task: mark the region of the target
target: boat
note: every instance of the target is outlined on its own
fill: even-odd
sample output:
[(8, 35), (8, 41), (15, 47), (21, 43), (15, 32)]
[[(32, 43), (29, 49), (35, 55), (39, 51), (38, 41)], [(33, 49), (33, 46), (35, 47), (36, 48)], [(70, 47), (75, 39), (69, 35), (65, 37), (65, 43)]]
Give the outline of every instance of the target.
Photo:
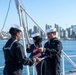
[[(18, 0), (14, 0), (15, 2), (16, 7), (18, 12), (20, 23), (21, 26), (24, 27), (24, 33), (22, 34), (26, 33), (26, 35), (23, 35), (23, 39), (22, 37), (24, 48), (26, 49), (25, 45), (25, 37), (27, 42), (28, 44), (29, 42), (28, 34), (27, 30), (25, 26), (24, 20), (22, 14), (23, 11), (36, 25), (41, 29), (44, 34), (45, 34), (45, 32), (40, 26), (28, 13), (25, 9), (25, 8), (21, 6)], [(61, 55), (62, 59), (62, 70), (61, 75), (76, 75), (76, 70), (70, 70), (71, 71), (68, 70), (67, 72), (65, 69), (65, 63), (64, 59), (66, 58), (71, 64), (71, 65), (76, 69), (76, 66), (75, 61), (74, 63), (70, 57), (76, 57), (76, 55), (69, 55), (71, 56), (67, 55), (62, 49), (62, 57)], [(30, 75), (29, 67), (27, 65), (26, 70), (27, 75)], [(35, 67), (33, 66), (32, 65), (33, 71), (32, 70), (33, 74), (34, 75), (36, 75)], [(4, 68), (4, 66), (0, 66), (0, 69)], [(26, 57), (27, 55), (26, 50), (25, 51)], [(46, 37), (46, 39), (47, 39), (47, 38)]]

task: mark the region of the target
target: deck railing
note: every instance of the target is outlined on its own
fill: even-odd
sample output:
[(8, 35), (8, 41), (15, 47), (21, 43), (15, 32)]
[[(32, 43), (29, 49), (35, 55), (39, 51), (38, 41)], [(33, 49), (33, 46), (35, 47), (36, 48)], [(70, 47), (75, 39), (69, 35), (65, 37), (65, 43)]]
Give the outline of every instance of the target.
[[(62, 62), (62, 70), (61, 75), (65, 75), (67, 71), (68, 72), (72, 72), (70, 73), (75, 72), (76, 72), (76, 66), (75, 62), (73, 62), (71, 58), (72, 58), (76, 57), (76, 55), (67, 55), (63, 50), (62, 52), (62, 56), (61, 54)], [(67, 62), (71, 62), (70, 63), (75, 69), (74, 70), (70, 70), (66, 71), (65, 68), (65, 60), (63, 59), (67, 59), (69, 61)], [(35, 66), (31, 66), (33, 67), (33, 72), (32, 70), (33, 73), (31, 74), (36, 75), (36, 73)], [(5, 66), (0, 66), (0, 69), (3, 69), (4, 67)]]

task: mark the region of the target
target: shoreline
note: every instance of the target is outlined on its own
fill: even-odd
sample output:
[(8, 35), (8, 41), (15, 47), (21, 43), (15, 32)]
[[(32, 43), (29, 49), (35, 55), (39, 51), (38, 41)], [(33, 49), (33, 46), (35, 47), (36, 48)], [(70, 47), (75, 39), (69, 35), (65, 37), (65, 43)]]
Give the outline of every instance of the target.
[[(63, 41), (69, 40), (67, 41), (72, 41), (76, 40), (76, 39), (58, 39), (61, 40), (65, 40)], [(0, 39), (1, 40), (9, 40), (7, 39)], [(43, 39), (43, 41), (47, 40), (49, 39)], [(31, 38), (30, 40), (32, 40)], [(21, 38), (21, 40), (22, 40), (22, 39)], [(26, 39), (25, 38), (25, 40), (26, 40)]]

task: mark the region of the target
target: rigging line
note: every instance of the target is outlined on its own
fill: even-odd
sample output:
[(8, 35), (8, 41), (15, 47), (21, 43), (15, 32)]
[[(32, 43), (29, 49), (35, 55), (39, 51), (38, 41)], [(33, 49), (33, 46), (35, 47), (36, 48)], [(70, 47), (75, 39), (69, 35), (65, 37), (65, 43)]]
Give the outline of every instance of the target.
[(30, 43), (29, 40), (27, 28), (25, 27), (24, 18), (23, 20), (23, 16), (22, 14), (22, 18), (23, 26), (25, 31), (26, 37), (28, 44)]
[(26, 29), (28, 38), (29, 41), (28, 29), (28, 23), (27, 18), (27, 14), (25, 14), (26, 25)]
[[(27, 18), (27, 14), (25, 14), (26, 23), (27, 31), (28, 29), (28, 23)], [(25, 7), (22, 0), (20, 0), (21, 3), (24, 8), (25, 8)]]
[(25, 14), (26, 23), (27, 31), (28, 29), (28, 25), (27, 14)]
[[(28, 33), (28, 24), (27, 15), (27, 14), (25, 14), (26, 24), (26, 28)], [(27, 32), (28, 37), (29, 35), (28, 34)], [(29, 39), (29, 37), (27, 38)]]
[(37, 22), (33, 19), (25, 9), (21, 6), (20, 6), (22, 9), (32, 21), (40, 28), (42, 32), (44, 32), (45, 35), (46, 33), (45, 32)]
[(10, 0), (9, 3), (7, 11), (5, 18), (2, 29), (1, 28), (1, 33), (4, 28), (8, 15), (10, 9), (11, 1), (13, 0)]
[(22, 0), (20, 0), (21, 3), (24, 8), (25, 8), (23, 3)]
[[(27, 33), (28, 39), (29, 41), (28, 29), (28, 23), (27, 14), (25, 12), (25, 16), (26, 24), (26, 31)], [(20, 0), (20, 1), (22, 5), (24, 9), (25, 7), (22, 0)]]
[(45, 33), (43, 34), (46, 34), (36, 21), (34, 21), (34, 19), (29, 15), (25, 9), (22, 8), (25, 8), (23, 3), (22, 0), (20, 0), (23, 7), (21, 7), (24, 11), (26, 14), (25, 13), (26, 23), (27, 29), (28, 31), (28, 27), (27, 16), (36, 24), (37, 27), (38, 25), (38, 29), (39, 27), (41, 31)]

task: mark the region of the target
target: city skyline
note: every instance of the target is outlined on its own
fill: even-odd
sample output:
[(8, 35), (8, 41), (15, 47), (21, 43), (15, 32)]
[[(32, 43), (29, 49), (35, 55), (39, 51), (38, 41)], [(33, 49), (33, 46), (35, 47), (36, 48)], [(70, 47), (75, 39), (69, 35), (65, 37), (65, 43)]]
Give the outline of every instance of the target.
[[(76, 25), (72, 25), (71, 27), (64, 29), (57, 24), (56, 25), (55, 23), (54, 28), (56, 28), (57, 37), (60, 39), (65, 39), (63, 40), (68, 39), (70, 40), (71, 39), (76, 39)], [(35, 26), (34, 24), (33, 29), (28, 29), (28, 34), (31, 39), (31, 35), (34, 33), (39, 33), (45, 40), (46, 38), (46, 34), (43, 33), (38, 27), (39, 26)], [(6, 39), (10, 37), (10, 34), (8, 32), (4, 32), (4, 31), (0, 33), (0, 38), (5, 38), (3, 39), (7, 38)], [(51, 25), (46, 24), (45, 26), (45, 30), (46, 30), (52, 27)]]
[[(54, 25), (49, 24), (45, 24), (44, 26), (44, 30), (43, 28), (44, 32), (46, 28), (46, 25), (49, 25), (49, 27), (54, 28), (55, 26), (55, 24), (62, 28), (62, 29), (66, 30), (67, 28), (71, 28), (71, 27), (73, 24), (67, 27), (67, 25), (64, 29), (64, 27), (59, 25), (55, 23)], [(37, 26), (38, 28), (38, 26), (34, 24), (35, 25), (33, 25), (29, 28), (28, 26), (28, 30), (33, 29), (31, 30), (35, 29), (32, 27)], [(10, 30), (4, 30), (2, 31), (8, 32)], [(12, 27), (13, 23), (12, 25), (10, 27)], [(76, 27), (76, 24), (74, 24), (75, 25)], [(11, 28), (9, 28), (9, 29), (10, 29)]]

